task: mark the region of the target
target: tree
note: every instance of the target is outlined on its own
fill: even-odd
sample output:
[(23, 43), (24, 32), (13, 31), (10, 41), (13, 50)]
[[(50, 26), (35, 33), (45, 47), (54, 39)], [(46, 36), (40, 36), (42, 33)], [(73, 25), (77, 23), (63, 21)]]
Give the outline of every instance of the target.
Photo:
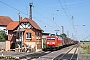
[(7, 40), (8, 38), (8, 37), (5, 32), (6, 31), (0, 31), (0, 40)]
[(64, 33), (59, 35), (62, 37), (65, 38), (68, 36)]

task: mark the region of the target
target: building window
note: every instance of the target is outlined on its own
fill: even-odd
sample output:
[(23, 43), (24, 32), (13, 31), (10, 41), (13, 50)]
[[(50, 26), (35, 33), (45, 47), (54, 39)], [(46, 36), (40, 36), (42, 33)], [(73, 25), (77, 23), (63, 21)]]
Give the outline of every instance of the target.
[(32, 37), (31, 38), (31, 34), (32, 33), (28, 32), (26, 34), (26, 39), (31, 39)]
[(14, 33), (14, 36), (16, 36), (16, 33)]
[(36, 32), (36, 37), (40, 36), (39, 35), (39, 32)]
[(9, 35), (12, 36), (12, 34)]
[(40, 39), (40, 33), (38, 32), (36, 32), (36, 39)]

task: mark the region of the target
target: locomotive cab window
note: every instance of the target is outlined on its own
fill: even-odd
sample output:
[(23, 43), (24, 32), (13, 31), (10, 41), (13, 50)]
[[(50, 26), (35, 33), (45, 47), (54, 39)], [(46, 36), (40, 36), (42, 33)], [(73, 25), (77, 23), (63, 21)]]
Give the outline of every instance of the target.
[(55, 40), (55, 38), (47, 38), (47, 40)]

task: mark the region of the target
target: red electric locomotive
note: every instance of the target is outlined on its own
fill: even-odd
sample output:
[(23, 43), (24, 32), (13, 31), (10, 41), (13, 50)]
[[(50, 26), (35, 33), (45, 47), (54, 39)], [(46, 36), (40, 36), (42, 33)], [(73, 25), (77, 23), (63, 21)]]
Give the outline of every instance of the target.
[(49, 49), (58, 49), (61, 45), (62, 47), (62, 37), (58, 36), (47, 36), (46, 41), (46, 48)]

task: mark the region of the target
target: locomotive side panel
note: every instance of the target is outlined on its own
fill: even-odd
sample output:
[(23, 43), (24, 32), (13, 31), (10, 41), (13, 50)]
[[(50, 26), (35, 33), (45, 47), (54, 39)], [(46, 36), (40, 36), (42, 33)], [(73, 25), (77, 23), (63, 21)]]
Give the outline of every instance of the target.
[(59, 48), (61, 46), (63, 46), (62, 39), (60, 38), (58, 38), (58, 42), (57, 40), (58, 44)]

